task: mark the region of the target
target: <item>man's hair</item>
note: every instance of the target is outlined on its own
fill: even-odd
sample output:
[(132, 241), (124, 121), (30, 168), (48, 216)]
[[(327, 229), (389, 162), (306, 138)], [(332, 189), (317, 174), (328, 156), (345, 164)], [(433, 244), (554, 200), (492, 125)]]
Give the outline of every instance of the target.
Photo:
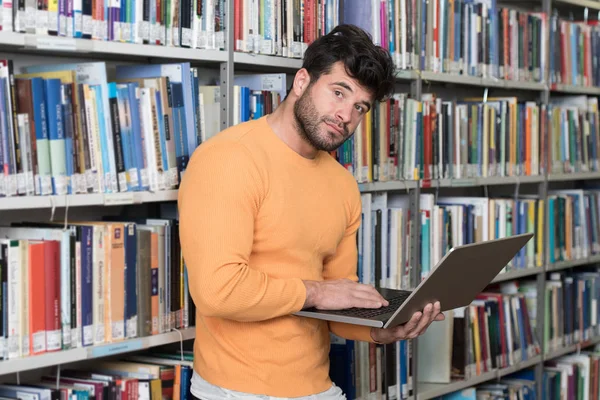
[(303, 66), (308, 72), (311, 78), (311, 83), (315, 82), (323, 74), (329, 73), (334, 63), (341, 61), (345, 67), (346, 73), (357, 81), (374, 95), (374, 101), (384, 101), (394, 93), (395, 75), (395, 66), (389, 52), (380, 46), (375, 45), (368, 33), (354, 25), (344, 24), (336, 26), (330, 33), (315, 40), (307, 49), (304, 55)]

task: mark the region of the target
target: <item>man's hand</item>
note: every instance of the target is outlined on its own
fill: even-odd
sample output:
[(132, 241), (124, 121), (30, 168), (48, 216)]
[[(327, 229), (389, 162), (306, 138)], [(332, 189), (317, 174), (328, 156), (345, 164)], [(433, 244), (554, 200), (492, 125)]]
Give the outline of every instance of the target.
[(378, 308), (389, 305), (388, 301), (384, 299), (376, 289), (369, 285), (357, 283), (348, 279), (341, 279), (337, 280), (317, 281), (304, 281), (307, 293), (303, 309), (313, 307), (322, 310), (336, 310), (354, 307), (367, 308)]
[(436, 302), (434, 305), (430, 304), (426, 305), (422, 313), (420, 312), (415, 313), (409, 321), (402, 325), (392, 328), (371, 328), (371, 336), (377, 343), (387, 344), (396, 342), (402, 340), (413, 339), (424, 333), (429, 326), (434, 321), (443, 321), (445, 317), (440, 310), (440, 303)]

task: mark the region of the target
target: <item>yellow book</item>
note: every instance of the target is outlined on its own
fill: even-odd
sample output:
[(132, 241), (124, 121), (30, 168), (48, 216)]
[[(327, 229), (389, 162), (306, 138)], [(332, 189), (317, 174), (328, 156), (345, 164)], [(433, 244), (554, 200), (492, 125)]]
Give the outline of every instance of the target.
[(545, 207), (545, 203), (544, 199), (540, 199), (536, 201), (538, 205), (537, 210), (538, 215), (537, 224), (536, 234), (537, 245), (538, 251), (536, 255), (536, 267), (543, 267), (543, 256), (544, 234), (545, 222), (544, 224)]
[(475, 362), (475, 368), (476, 376), (478, 376), (482, 373), (481, 364), (482, 360), (481, 355), (481, 349), (479, 327), (478, 311), (478, 307), (474, 305), (469, 306), (470, 316), (472, 323), (473, 328), (472, 331), (474, 342), (475, 352), (474, 350)]

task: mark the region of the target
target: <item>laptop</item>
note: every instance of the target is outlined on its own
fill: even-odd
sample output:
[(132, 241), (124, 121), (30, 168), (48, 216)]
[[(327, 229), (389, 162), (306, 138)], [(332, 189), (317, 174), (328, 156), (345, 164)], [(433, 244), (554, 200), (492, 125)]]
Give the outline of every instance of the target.
[(440, 300), (441, 312), (469, 305), (527, 243), (533, 237), (533, 233), (527, 233), (454, 247), (444, 256), (426, 278), (413, 290), (408, 291), (382, 288), (376, 288), (384, 298), (390, 302), (388, 306), (375, 309), (371, 308), (354, 308), (339, 310), (319, 310), (315, 308), (304, 309), (293, 315), (381, 328), (391, 328), (408, 322), (415, 312), (422, 311), (427, 304)]

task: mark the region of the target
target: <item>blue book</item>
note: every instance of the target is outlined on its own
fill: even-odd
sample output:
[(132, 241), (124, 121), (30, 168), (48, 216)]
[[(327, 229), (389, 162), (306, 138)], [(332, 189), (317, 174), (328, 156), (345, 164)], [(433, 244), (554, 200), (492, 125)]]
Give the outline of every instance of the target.
[(67, 173), (66, 150), (63, 120), (63, 112), (61, 96), (61, 83), (60, 79), (44, 79), (47, 110), (47, 116), (49, 136), (50, 159), (51, 163), (52, 179), (53, 194), (58, 195), (62, 195), (67, 194), (67, 186), (66, 181)]
[[(112, 135), (108, 99), (108, 93), (106, 67), (105, 62), (90, 62), (86, 63), (52, 64), (40, 64), (23, 67), (24, 73), (37, 73), (57, 71), (75, 71), (76, 84), (85, 84), (95, 86), (99, 92), (96, 98), (97, 106), (97, 113), (101, 129), (100, 135), (105, 136), (109, 143), (108, 149), (112, 149)], [(101, 181), (111, 183), (111, 186), (101, 188), (106, 192), (113, 192), (117, 190), (117, 182), (116, 173), (113, 177), (112, 172), (116, 172), (114, 150), (107, 153), (111, 164), (106, 164), (102, 165), (104, 174), (110, 174)], [(100, 187), (95, 187), (94, 190), (98, 191)]]
[(185, 118), (187, 131), (185, 135), (188, 143), (189, 156), (195, 150), (198, 144), (196, 139), (197, 135), (195, 129), (194, 118), (193, 114), (194, 110), (192, 92), (192, 85), (190, 67), (190, 63), (173, 63), (175, 64), (131, 65), (116, 66), (116, 80), (137, 79), (141, 79), (163, 77), (168, 77), (171, 83), (181, 83), (183, 90)]
[(90, 346), (94, 344), (94, 335), (93, 304), (93, 284), (92, 280), (93, 274), (93, 265), (94, 237), (93, 226), (80, 226), (81, 230), (81, 318), (82, 324), (80, 333), (82, 346)]
[(181, 174), (186, 170), (189, 159), (188, 143), (186, 139), (187, 125), (185, 116), (183, 88), (182, 83), (171, 83), (171, 92), (173, 121), (173, 133), (175, 141), (175, 148), (177, 169), (179, 176), (177, 181), (181, 182)]
[(139, 100), (137, 93), (138, 83), (129, 83), (127, 84), (129, 96), (129, 107), (131, 118), (132, 128), (130, 144), (132, 148), (133, 165), (137, 168), (137, 189), (141, 191), (148, 190), (149, 188), (148, 182), (144, 182), (142, 178), (142, 170), (147, 168), (145, 161), (142, 129), (140, 121), (141, 116)]
[(136, 337), (140, 335), (137, 331), (137, 281), (137, 272), (136, 268), (137, 262), (137, 225), (134, 223), (124, 223), (125, 233), (124, 239), (125, 251), (125, 308), (124, 312), (125, 322), (125, 330), (126, 338)]

